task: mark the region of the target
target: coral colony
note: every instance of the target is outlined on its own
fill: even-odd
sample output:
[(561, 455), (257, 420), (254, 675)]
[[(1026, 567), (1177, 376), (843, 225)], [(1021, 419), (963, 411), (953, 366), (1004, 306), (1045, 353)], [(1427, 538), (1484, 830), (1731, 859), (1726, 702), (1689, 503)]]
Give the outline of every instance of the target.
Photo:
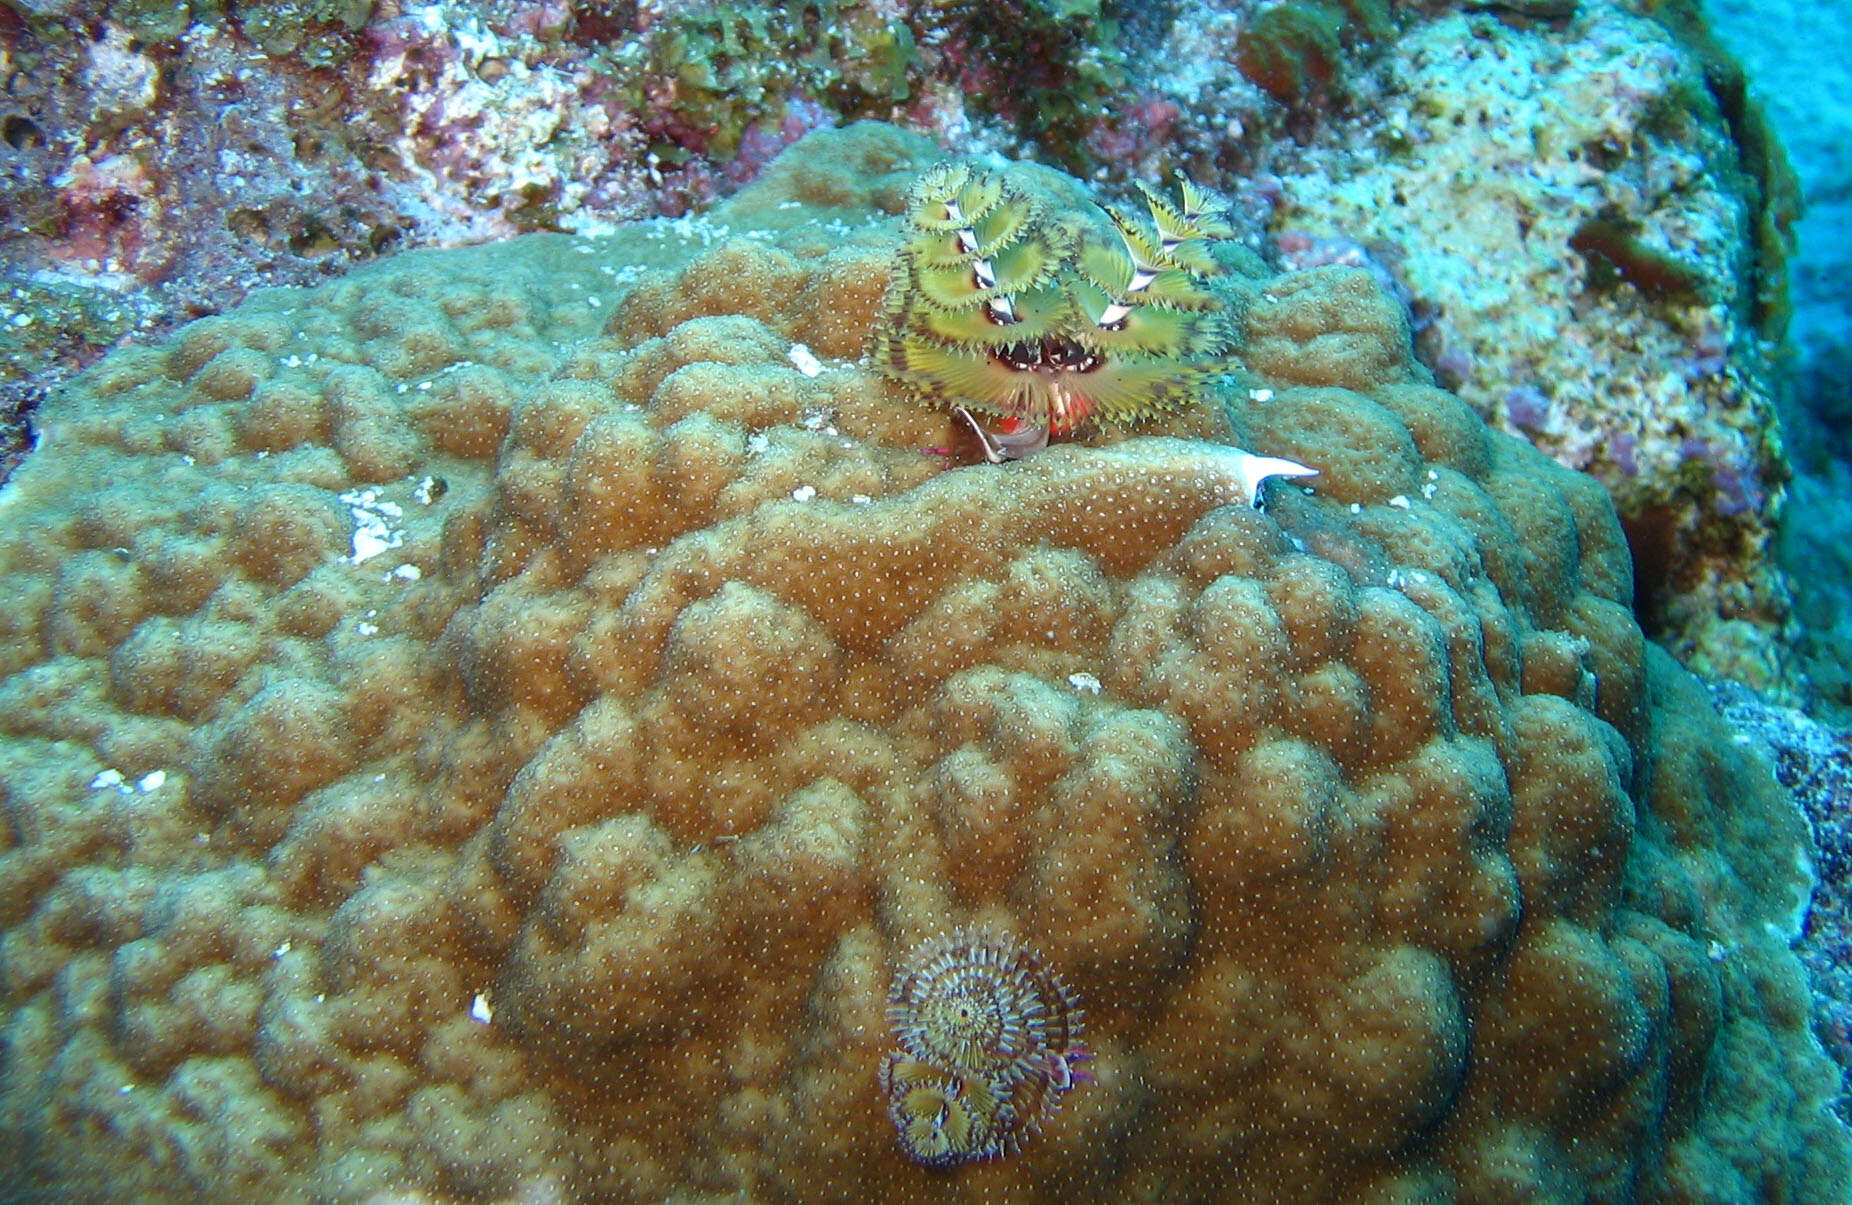
[[(149, 342), (192, 314), (221, 312), (257, 286), (310, 283), (388, 250), (479, 242), (542, 229), (602, 237), (626, 219), (693, 217), (766, 170), (778, 152), (809, 132), (875, 117), (902, 123), (951, 151), (994, 157), (999, 148), (1116, 187), (1178, 170), (1228, 189), (1246, 242), (1290, 267), (1345, 261), (1372, 268), (1413, 308), (1417, 354), (1466, 403), (1565, 464), (1600, 476), (1632, 531), (1651, 532), (1663, 579), (1642, 582), (1649, 620), (1688, 663), (1792, 694), (1844, 679), (1840, 661), (1788, 643), (1791, 591), (1775, 529), (1800, 441), (1776, 435), (1773, 370), (1790, 276), (1806, 291), (1831, 275), (1786, 267), (1800, 199), (1793, 178), (1738, 72), (1686, 4), (1642, 6), (1606, 0), (1394, 5), (1381, 0), (1196, 0), (1180, 5), (1103, 5), (1097, 0), (906, 4), (891, 0), (681, 3), (259, 0), (236, 4), (117, 0), (72, 23), (70, 2), (5, 6), (8, 96), (0, 108), (0, 224), (7, 245), (0, 304), (0, 476), (25, 450), (31, 413), (48, 390), (125, 337)], [(966, 410), (1001, 456), (1040, 437), (1016, 420)], [(1837, 624), (1806, 623), (1811, 642), (1838, 648)], [(1831, 289), (1826, 333), (1843, 328)], [(1810, 119), (1818, 146), (1838, 144)]]
[[(736, 1200), (1281, 1201), (1845, 1201), (1852, 1148), (1827, 1109), (1842, 1081), (1808, 1029), (1804, 972), (1788, 946), (1809, 893), (1804, 817), (1637, 622), (1626, 535), (1601, 484), (1494, 430), (1412, 358), (1407, 314), (1364, 268), (1338, 263), (1278, 271), (1234, 253), (1213, 278), (1214, 203), (1188, 191), (1135, 222), (1097, 214), (1074, 178), (941, 167), (937, 143), (870, 121), (811, 136), (705, 219), (395, 258), (306, 290), (268, 290), (155, 346), (122, 348), (45, 401), (47, 439), (8, 486), (0, 535), (0, 1198), (11, 1201)], [(1213, 367), (1238, 354), (1246, 400), (1229, 415), (1243, 442), (1319, 466), (1316, 490), (1267, 516), (1247, 508), (1269, 463), (1200, 439)], [(1008, 452), (1059, 442), (1002, 468), (920, 456), (957, 406)], [(923, 172), (911, 225), (890, 220)], [(1148, 417), (1144, 438), (1097, 441)]]

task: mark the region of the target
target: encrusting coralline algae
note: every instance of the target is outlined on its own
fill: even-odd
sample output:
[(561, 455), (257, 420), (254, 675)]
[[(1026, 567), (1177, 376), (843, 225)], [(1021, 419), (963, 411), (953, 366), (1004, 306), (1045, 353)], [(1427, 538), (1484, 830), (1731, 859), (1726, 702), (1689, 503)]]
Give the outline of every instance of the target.
[[(89, 1200), (594, 1198), (1133, 1200), (1834, 1199), (1846, 1181), (1846, 1137), (1822, 1107), (1837, 1079), (1807, 1033), (1806, 985), (1786, 944), (1807, 886), (1803, 823), (1766, 771), (1729, 744), (1696, 684), (1640, 637), (1624, 540), (1602, 488), (1485, 426), (1411, 362), (1404, 315), (1363, 271), (1334, 265), (1276, 275), (1239, 256), (1226, 277), (1237, 372), (1126, 439), (1073, 438), (1012, 465), (988, 465), (954, 416), (912, 403), (861, 359), (902, 238), (896, 214), (933, 148), (884, 126), (813, 135), (705, 223), (402, 257), (306, 292), (278, 292), (101, 363), (46, 408), (46, 443), (10, 486), (0, 637), (0, 911), (6, 1062), (0, 1081), (0, 1189), (10, 1197)], [(1086, 1083), (1020, 1149), (945, 1172), (907, 1158), (881, 1090), (893, 977), (919, 943), (959, 930), (1015, 935), (1085, 1004)], [(1205, 439), (1319, 468), (1317, 478), (1269, 485), (1266, 511), (1234, 504)]]

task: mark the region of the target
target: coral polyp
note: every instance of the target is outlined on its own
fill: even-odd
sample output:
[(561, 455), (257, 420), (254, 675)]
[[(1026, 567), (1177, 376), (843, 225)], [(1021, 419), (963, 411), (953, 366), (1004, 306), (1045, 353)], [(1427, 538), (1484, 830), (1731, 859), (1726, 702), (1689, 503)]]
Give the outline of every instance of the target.
[(876, 350), (881, 371), (930, 404), (972, 411), (1003, 422), (1008, 442), (984, 441), (994, 459), (1014, 456), (1091, 425), (1111, 427), (1152, 417), (1187, 400), (1203, 374), (1220, 369), (1232, 338), (1218, 300), (1205, 285), (1220, 270), (1208, 244), (1231, 233), (1220, 198), (1184, 179), (1176, 203), (1145, 189), (1148, 219), (1109, 209), (1100, 223), (1053, 212), (1037, 193), (999, 174), (948, 162), (925, 172), (910, 192), (908, 210), (910, 236), (894, 268)]
[(1014, 1153), (1058, 1110), (1061, 1096), (1085, 1076), (1076, 1065), (1090, 1056), (1081, 1043), (1082, 1015), (1075, 996), (1035, 953), (1011, 937), (979, 930), (960, 929), (919, 943), (896, 974), (889, 992), (888, 1019), (901, 1048), (887, 1054), (880, 1071), (881, 1086), (903, 1150), (917, 1162), (939, 1168)]

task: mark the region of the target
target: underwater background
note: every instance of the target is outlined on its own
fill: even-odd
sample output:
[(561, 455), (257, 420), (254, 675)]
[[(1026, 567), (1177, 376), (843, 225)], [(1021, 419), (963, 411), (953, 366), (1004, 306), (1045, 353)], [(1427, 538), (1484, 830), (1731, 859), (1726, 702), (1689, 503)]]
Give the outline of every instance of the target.
[(1843, 0), (815, 0), (809, 3), (0, 0), (0, 1201), (1840, 1201), (1852, 1197), (1852, 542), (1852, 11)]

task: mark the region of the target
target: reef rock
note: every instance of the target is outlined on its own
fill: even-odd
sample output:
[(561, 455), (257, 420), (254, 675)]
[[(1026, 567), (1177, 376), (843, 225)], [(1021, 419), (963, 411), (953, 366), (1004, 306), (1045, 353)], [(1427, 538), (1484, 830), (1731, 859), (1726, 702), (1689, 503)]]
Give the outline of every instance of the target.
[[(17, 1200), (602, 1199), (1149, 1201), (1838, 1200), (1848, 1145), (1823, 1106), (1837, 1080), (1807, 1031), (1807, 988), (1786, 944), (1808, 889), (1803, 821), (1761, 762), (1733, 744), (1691, 678), (1640, 637), (1622, 531), (1601, 486), (1486, 426), (1412, 364), (1402, 312), (1355, 268), (1230, 274), (1238, 380), (1146, 436), (987, 466), (948, 416), (908, 403), (861, 360), (902, 235), (894, 215), (932, 148), (880, 126), (811, 137), (710, 219), (397, 258), (310, 291), (279, 291), (98, 365), (47, 405), (45, 442), (10, 485), (0, 552), (0, 927), (0, 1193)], [(1019, 934), (1085, 1002), (1089, 1083), (1019, 1152), (941, 1172), (906, 1157), (881, 1094), (890, 978), (915, 944), (960, 925)], [(1225, 447), (1317, 465), (1319, 478), (1269, 484), (1266, 511), (1230, 504)]]
[(1718, 54), (1683, 0), (1649, 6), (1586, 0), (1563, 22), (1513, 21), (1510, 4), (1474, 5), (1411, 25), (1357, 81), (1364, 91), (1324, 137), (1282, 155), (1283, 197), (1273, 225), (1287, 263), (1380, 259), (1409, 291), (1421, 359), (1485, 419), (1600, 480), (1613, 497), (1638, 559), (1637, 602), (1651, 629), (1689, 668), (1777, 693), (1806, 696), (1804, 657), (1796, 657), (1789, 573), (1780, 566), (1776, 537), (1791, 471), (1776, 413), (1781, 386), (1768, 349), (1780, 340), (1787, 313), (1787, 263), (1798, 202), (1791, 172), (1733, 64)]

